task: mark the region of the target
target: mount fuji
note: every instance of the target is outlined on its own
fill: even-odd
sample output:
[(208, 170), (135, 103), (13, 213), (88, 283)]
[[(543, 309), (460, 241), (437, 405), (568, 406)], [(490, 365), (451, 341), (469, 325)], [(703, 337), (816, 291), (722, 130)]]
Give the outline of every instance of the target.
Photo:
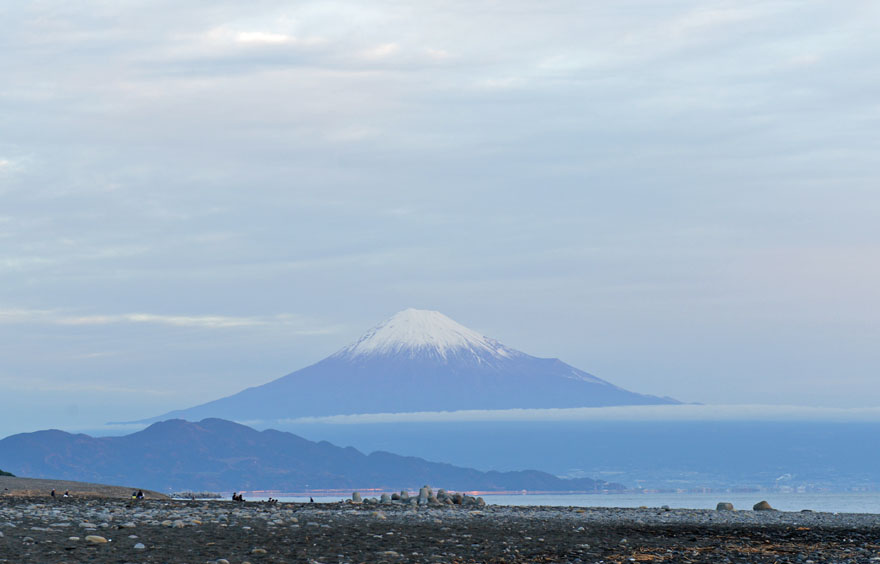
[(680, 402), (670, 398), (639, 394), (626, 390), (556, 359), (538, 358), (510, 348), (457, 323), (439, 312), (407, 309), (371, 329), (357, 341), (319, 362), (262, 385), (246, 389), (236, 394), (187, 409), (175, 411), (140, 422), (179, 418), (194, 421), (212, 417), (242, 421), (287, 419), (310, 416), (437, 411), (591, 407), (606, 406), (676, 404)]

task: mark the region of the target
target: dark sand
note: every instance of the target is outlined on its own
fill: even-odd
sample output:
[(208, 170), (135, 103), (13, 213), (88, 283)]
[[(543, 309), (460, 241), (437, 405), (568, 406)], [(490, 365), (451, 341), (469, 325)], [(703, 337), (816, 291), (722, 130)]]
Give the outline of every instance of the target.
[[(51, 500), (43, 498), (0, 498), (0, 562), (30, 563), (131, 562), (205, 563), (225, 559), (231, 563), (336, 562), (602, 562), (606, 563), (655, 562), (788, 562), (806, 564), (822, 562), (880, 562), (880, 516), (740, 511), (523, 507), (439, 508), (338, 504), (281, 504), (183, 501)], [(86, 535), (98, 535), (110, 541), (103, 544), (87, 543)]]
[(72, 481), (12, 477), (0, 476), (0, 496), (47, 496), (54, 488), (57, 495), (63, 495), (66, 490), (76, 497), (105, 498), (114, 498), (125, 499), (130, 498), (132, 493), (141, 490), (149, 499), (167, 499), (166, 495), (157, 492), (136, 487), (118, 486)]

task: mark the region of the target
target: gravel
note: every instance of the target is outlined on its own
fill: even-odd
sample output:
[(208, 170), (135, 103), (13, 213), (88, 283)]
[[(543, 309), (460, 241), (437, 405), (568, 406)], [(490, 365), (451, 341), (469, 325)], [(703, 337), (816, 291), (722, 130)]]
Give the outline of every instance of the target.
[(618, 562), (749, 562), (834, 563), (880, 562), (880, 515), (765, 511), (737, 511), (490, 506), (478, 509), (458, 507), (414, 507), (394, 505), (237, 503), (226, 501), (138, 501), (107, 499), (51, 499), (44, 497), (0, 497), (0, 562), (72, 563), (77, 562), (161, 562), (204, 563), (321, 562), (326, 563), (371, 562)]

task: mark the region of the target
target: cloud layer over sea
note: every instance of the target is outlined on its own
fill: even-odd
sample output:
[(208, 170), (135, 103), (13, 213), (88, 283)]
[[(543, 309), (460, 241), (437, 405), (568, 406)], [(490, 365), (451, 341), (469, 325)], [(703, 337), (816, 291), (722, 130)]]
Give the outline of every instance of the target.
[[(752, 404), (748, 405), (682, 405), (624, 406), (589, 408), (543, 409), (475, 410), (342, 415), (338, 416), (294, 418), (274, 421), (281, 425), (310, 423), (341, 424), (397, 423), (420, 422), (519, 421), (748, 421), (803, 421), (880, 422), (880, 407), (862, 408), (837, 408)], [(258, 426), (271, 426), (273, 421), (245, 421), (241, 423)]]

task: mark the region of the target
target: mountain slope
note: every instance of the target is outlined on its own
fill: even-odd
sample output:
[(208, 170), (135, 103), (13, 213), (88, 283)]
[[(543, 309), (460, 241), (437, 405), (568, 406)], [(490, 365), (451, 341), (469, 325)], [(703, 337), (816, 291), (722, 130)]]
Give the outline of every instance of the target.
[(207, 417), (220, 417), (242, 421), (365, 413), (504, 409), (519, 408), (556, 408), (680, 403), (675, 400), (630, 392), (555, 359), (537, 358), (504, 346), (461, 325), (438, 312), (409, 309), (398, 314), (367, 332), (361, 339), (324, 360), (268, 383), (196, 407), (171, 412), (145, 421), (179, 418), (197, 420)]
[(400, 489), (416, 488), (425, 483), (461, 490), (496, 490), (593, 491), (597, 489), (620, 489), (617, 485), (588, 479), (566, 480), (538, 471), (486, 472), (382, 452), (366, 455), (351, 447), (341, 448), (324, 441), (316, 443), (292, 434), (271, 430), (260, 432), (240, 424), (218, 419), (206, 419), (196, 424), (176, 419), (154, 424), (144, 430), (127, 436), (94, 438), (81, 434), (75, 435), (55, 430), (14, 435), (0, 441), (0, 459), (6, 468), (23, 476), (108, 483), (136, 483), (159, 491), (190, 489), (222, 491), (241, 490), (270, 490), (297, 491), (309, 489), (366, 488)]

